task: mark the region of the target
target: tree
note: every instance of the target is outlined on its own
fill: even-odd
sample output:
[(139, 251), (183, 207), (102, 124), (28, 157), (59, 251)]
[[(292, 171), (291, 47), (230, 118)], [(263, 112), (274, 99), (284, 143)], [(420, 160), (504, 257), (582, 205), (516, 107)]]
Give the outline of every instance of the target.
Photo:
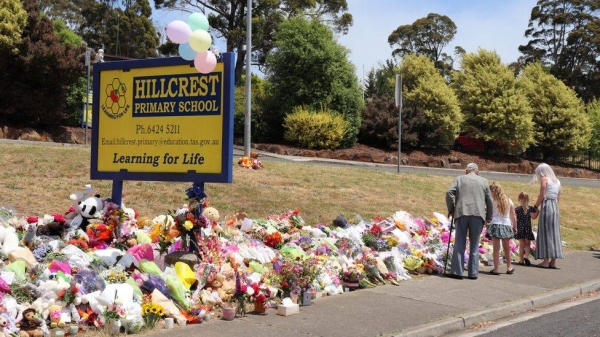
[(543, 155), (544, 160), (549, 158), (576, 152), (583, 149), (587, 149), (590, 137), (590, 126), (583, 102), (577, 96), (575, 92), (555, 77), (544, 70), (540, 63), (529, 64), (525, 69), (522, 76), (519, 80), (519, 88), (526, 96), (532, 108), (535, 134), (535, 140), (537, 144), (534, 149)]
[(597, 98), (587, 104), (586, 109), (591, 126), (590, 146), (590, 150), (596, 153), (600, 153), (600, 102)]
[(365, 99), (372, 98), (375, 96), (384, 97), (394, 97), (395, 79), (396, 72), (393, 60), (386, 60), (385, 63), (379, 63), (379, 68), (370, 70), (367, 74), (367, 78), (365, 86)]
[(406, 140), (413, 139), (409, 143), (414, 146), (434, 146), (451, 144), (458, 133), (463, 119), (455, 93), (446, 84), (444, 79), (436, 69), (432, 61), (424, 55), (419, 56), (411, 54), (404, 57), (399, 69), (403, 82), (403, 123), (407, 124), (403, 128), (403, 135), (407, 136)]
[(268, 125), (271, 137), (275, 140), (281, 140), (283, 136), (280, 132), (285, 116), (298, 106), (307, 106), (319, 111), (324, 109), (339, 112), (350, 125), (344, 139), (343, 146), (348, 147), (355, 143), (360, 123), (360, 110), (362, 103), (362, 97), (354, 67), (347, 59), (348, 50), (337, 43), (331, 30), (317, 21), (312, 21), (302, 18), (293, 18), (282, 24), (275, 38), (275, 48), (266, 60), (267, 78), (270, 82), (262, 118), (262, 122)]
[(24, 0), (23, 7), (27, 13), (27, 23), (23, 32), (21, 41), (18, 46), (18, 55), (0, 52), (0, 100), (3, 104), (0, 108), (0, 119), (14, 125), (36, 127), (52, 131), (64, 121), (65, 111), (65, 97), (68, 87), (76, 82), (78, 78), (84, 74), (83, 48), (60, 43), (60, 38), (55, 34), (51, 21), (46, 17), (41, 16), (38, 7), (38, 0)]
[(89, 47), (96, 49), (104, 48), (105, 53), (126, 57), (141, 59), (151, 57), (156, 57), (159, 37), (150, 19), (152, 9), (147, 0), (139, 0), (128, 2), (124, 8), (119, 7), (113, 8), (106, 2), (98, 2), (91, 0), (86, 0), (80, 12), (85, 20), (80, 26), (78, 33), (87, 43)]
[(447, 54), (442, 51), (454, 37), (457, 30), (455, 23), (447, 16), (434, 13), (429, 13), (427, 17), (418, 19), (410, 25), (401, 25), (389, 35), (388, 42), (392, 48), (397, 44), (397, 48), (393, 50), (392, 56), (397, 57), (403, 57), (409, 54), (425, 55), (433, 61), (436, 67), (445, 75), (451, 70), (453, 59)]
[(600, 41), (600, 34), (599, 3), (595, 0), (538, 0), (536, 6), (532, 9), (528, 27), (524, 36), (530, 39), (526, 45), (519, 46), (519, 50), (523, 55), (520, 62), (525, 64), (539, 62), (550, 68), (551, 73), (574, 89), (587, 101), (596, 95), (600, 94), (600, 89), (597, 88), (600, 83), (599, 75), (600, 69), (597, 61), (600, 56), (598, 45)]
[(18, 51), (15, 46), (21, 42), (21, 36), (27, 21), (27, 13), (23, 8), (20, 0), (0, 0), (0, 49), (14, 53)]
[(453, 82), (452, 86), (455, 90), (459, 99), (461, 110), (464, 115), (464, 129), (474, 130), (476, 136), (490, 142), (506, 142), (516, 149), (525, 150), (533, 141), (533, 126), (531, 109), (525, 95), (516, 89), (516, 80), (513, 73), (506, 65), (502, 64), (497, 52), (480, 49), (477, 53), (469, 53), (462, 56), (461, 63), (462, 71), (454, 71), (453, 76)]
[(54, 28), (55, 33), (60, 37), (60, 42), (63, 44), (67, 43), (73, 46), (81, 46), (84, 40), (78, 35), (67, 27), (65, 22), (59, 19), (56, 19), (52, 21)]
[[(256, 56), (256, 62), (260, 67), (264, 66), (268, 53), (273, 47), (273, 37), (278, 30), (280, 25), (287, 19), (294, 17), (303, 17), (317, 20), (339, 32), (345, 33), (352, 24), (352, 15), (347, 12), (347, 0), (253, 0), (252, 7), (252, 48)], [(216, 38), (224, 38), (226, 42), (227, 52), (236, 52), (237, 56), (235, 70), (235, 82), (239, 83), (245, 63), (247, 0), (155, 0), (155, 8), (172, 8), (190, 12), (199, 11), (207, 15), (211, 29)]]

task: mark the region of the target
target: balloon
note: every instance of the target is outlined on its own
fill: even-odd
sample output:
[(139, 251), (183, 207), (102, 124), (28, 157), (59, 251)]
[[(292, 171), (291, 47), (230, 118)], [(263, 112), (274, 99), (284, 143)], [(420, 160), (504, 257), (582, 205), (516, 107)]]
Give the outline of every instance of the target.
[(210, 51), (204, 51), (197, 54), (194, 60), (194, 66), (200, 73), (207, 74), (211, 72), (215, 69), (217, 63), (216, 56)]
[(167, 35), (170, 40), (175, 43), (187, 43), (190, 36), (192, 32), (192, 30), (189, 25), (185, 22), (180, 20), (176, 20), (169, 23), (167, 27)]
[(191, 33), (189, 39), (189, 43), (191, 48), (197, 52), (205, 51), (209, 48), (212, 43), (212, 39), (208, 32), (201, 30), (196, 30)]
[(208, 31), (209, 27), (209, 23), (208, 20), (204, 14), (200, 13), (193, 13), (189, 17), (188, 16), (187, 23), (190, 27), (192, 31), (199, 30)]
[(195, 51), (190, 47), (189, 43), (184, 43), (186, 44), (180, 44), (178, 48), (179, 52), (179, 54), (184, 60), (188, 60), (189, 61), (194, 60), (195, 56), (196, 56), (197, 52)]

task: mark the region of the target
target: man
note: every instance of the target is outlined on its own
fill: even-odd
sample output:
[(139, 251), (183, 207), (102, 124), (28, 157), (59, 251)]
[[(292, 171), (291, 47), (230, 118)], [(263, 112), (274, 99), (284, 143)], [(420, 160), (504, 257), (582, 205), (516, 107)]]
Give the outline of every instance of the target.
[(455, 241), (451, 266), (451, 273), (447, 276), (457, 279), (463, 279), (464, 260), (464, 256), (467, 234), (467, 230), (469, 233), (470, 247), (469, 253), (468, 272), (468, 278), (474, 280), (478, 278), (479, 264), (479, 245), (480, 237), (484, 224), (489, 224), (492, 218), (493, 210), (493, 202), (489, 186), (487, 179), (479, 176), (478, 166), (474, 163), (469, 163), (466, 168), (465, 175), (457, 177), (451, 185), (446, 194), (446, 203), (449, 214), (454, 220), (456, 230), (455, 233)]

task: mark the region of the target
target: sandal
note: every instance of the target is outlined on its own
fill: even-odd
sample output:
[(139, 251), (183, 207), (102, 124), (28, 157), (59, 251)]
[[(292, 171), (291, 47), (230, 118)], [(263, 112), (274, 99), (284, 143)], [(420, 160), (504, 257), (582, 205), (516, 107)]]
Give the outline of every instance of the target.
[(546, 269), (551, 269), (550, 266), (545, 266), (541, 264), (534, 265), (537, 266), (535, 267)]
[(527, 258), (525, 258), (524, 261), (526, 266), (530, 266), (531, 264), (530, 260)]
[(502, 275), (498, 272), (496, 272), (493, 270), (489, 272), (491, 275)]
[(523, 266), (527, 264), (523, 261), (519, 261), (517, 264)]
[(510, 275), (512, 275), (515, 271), (515, 269), (513, 268), (509, 270), (508, 269), (506, 273)]

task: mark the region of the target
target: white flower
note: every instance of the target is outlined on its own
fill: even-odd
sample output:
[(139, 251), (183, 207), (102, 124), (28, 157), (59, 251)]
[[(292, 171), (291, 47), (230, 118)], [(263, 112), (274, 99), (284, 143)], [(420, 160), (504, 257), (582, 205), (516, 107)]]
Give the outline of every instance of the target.
[(246, 290), (247, 295), (252, 296), (254, 293), (254, 289), (251, 287), (247, 287), (247, 292)]

